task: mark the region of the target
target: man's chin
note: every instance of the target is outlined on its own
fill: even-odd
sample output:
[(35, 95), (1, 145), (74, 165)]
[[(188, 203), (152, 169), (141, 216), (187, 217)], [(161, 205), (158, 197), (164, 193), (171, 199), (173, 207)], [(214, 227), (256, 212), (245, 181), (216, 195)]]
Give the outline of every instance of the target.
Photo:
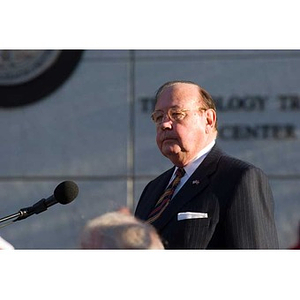
[(173, 147), (175, 146), (167, 146), (169, 147), (164, 146), (162, 149), (162, 154), (167, 157), (171, 157), (176, 156), (179, 154), (180, 150), (181, 149), (177, 146)]

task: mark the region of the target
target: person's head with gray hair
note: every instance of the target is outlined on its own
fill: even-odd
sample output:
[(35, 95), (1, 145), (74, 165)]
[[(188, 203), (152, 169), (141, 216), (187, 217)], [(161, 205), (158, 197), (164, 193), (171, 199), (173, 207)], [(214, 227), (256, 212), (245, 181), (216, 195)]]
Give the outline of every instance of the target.
[(14, 250), (14, 246), (12, 245), (0, 236), (0, 250)]
[(136, 218), (128, 212), (124, 211), (109, 212), (105, 214), (88, 221), (83, 230), (81, 237), (81, 248), (84, 249), (164, 249), (163, 245), (155, 229), (152, 225), (144, 223)]

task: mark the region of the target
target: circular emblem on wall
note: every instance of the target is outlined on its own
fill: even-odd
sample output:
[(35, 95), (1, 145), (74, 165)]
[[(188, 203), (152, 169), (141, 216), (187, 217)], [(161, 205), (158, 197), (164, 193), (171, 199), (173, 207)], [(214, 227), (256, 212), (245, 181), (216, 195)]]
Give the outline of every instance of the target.
[(66, 81), (75, 69), (82, 55), (83, 50), (0, 50), (0, 106), (8, 108), (30, 104), (42, 99), (54, 91)]

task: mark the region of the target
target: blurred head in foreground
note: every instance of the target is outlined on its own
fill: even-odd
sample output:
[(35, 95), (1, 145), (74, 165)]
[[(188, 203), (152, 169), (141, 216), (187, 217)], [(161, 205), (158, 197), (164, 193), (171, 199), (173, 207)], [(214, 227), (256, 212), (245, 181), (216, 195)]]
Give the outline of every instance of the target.
[(0, 250), (14, 250), (14, 249), (13, 245), (12, 245), (0, 236)]
[(156, 231), (153, 226), (140, 221), (130, 214), (130, 212), (125, 209), (121, 209), (120, 211), (106, 213), (87, 222), (83, 230), (81, 237), (81, 248), (84, 249), (164, 249), (163, 245)]

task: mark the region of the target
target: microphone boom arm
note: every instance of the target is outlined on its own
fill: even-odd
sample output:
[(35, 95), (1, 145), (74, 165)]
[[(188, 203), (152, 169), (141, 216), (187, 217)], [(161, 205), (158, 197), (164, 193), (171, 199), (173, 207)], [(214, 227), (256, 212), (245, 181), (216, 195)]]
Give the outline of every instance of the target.
[(0, 223), (7, 221), (20, 216), (20, 210), (18, 213), (12, 214), (7, 216), (0, 219)]
[(18, 218), (12, 221), (14, 222), (25, 219), (33, 214), (38, 214), (46, 210), (47, 210), (48, 206), (45, 203), (46, 199), (42, 199), (34, 205), (33, 206), (20, 209), (19, 212), (15, 213), (0, 219), (0, 223), (16, 218)]
[(44, 198), (39, 201), (32, 206), (20, 209), (19, 212), (10, 215), (0, 219), (0, 223), (16, 218), (16, 219), (11, 222), (14, 222), (25, 219), (30, 216), (34, 214), (38, 214), (42, 212), (47, 210), (47, 208), (57, 203), (63, 204), (64, 205), (69, 203), (77, 197), (78, 193), (78, 186), (74, 182), (70, 181), (64, 181), (58, 185), (54, 191), (54, 194), (46, 199)]

